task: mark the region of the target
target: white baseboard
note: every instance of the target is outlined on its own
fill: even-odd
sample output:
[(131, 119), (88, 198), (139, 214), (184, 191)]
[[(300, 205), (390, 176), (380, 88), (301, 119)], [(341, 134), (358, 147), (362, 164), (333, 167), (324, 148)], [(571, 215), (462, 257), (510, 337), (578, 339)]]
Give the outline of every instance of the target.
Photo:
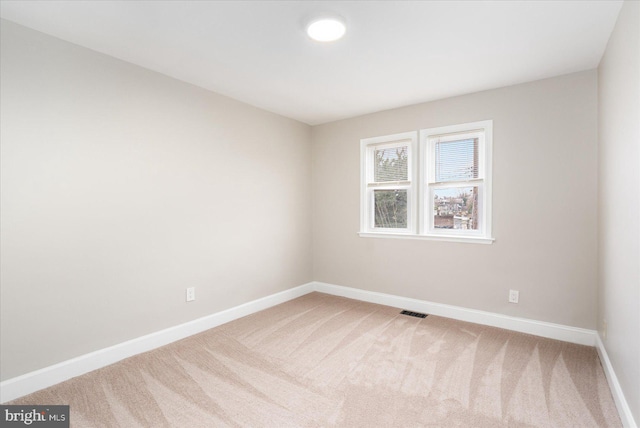
[(637, 428), (607, 355), (602, 342), (595, 331), (521, 318), (387, 294), (318, 282), (312, 282), (259, 299), (189, 322), (68, 360), (0, 383), (0, 403), (4, 403), (72, 378), (106, 366), (121, 360), (162, 346), (304, 295), (313, 291), (440, 316), (486, 325), (589, 346), (596, 346), (600, 355), (611, 390), (625, 427)]
[(638, 426), (635, 421), (620, 385), (610, 360), (603, 342), (599, 334), (596, 334), (596, 347), (615, 403), (623, 425), (626, 428), (637, 428)]
[(510, 330), (563, 341), (590, 346), (596, 346), (596, 331), (510, 316), (461, 307), (437, 303), (404, 297), (318, 282), (313, 282), (313, 289), (319, 292), (410, 310), (479, 324), (502, 328)]
[(308, 283), (207, 316), (93, 352), (38, 370), (4, 381), (0, 383), (0, 403), (4, 403), (86, 373), (109, 365), (126, 358), (154, 349), (234, 320), (285, 302), (301, 296), (313, 291), (313, 283)]

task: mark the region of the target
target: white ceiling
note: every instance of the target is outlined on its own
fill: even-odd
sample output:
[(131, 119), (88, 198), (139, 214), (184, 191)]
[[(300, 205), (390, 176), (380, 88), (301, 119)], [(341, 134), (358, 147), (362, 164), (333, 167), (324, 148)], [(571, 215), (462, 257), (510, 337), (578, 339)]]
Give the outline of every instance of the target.
[[(622, 4), (622, 0), (596, 1), (334, 1), (2, 1), (0, 5), (0, 17), (34, 29), (309, 124), (318, 124), (381, 110), (550, 77), (597, 67)], [(304, 33), (306, 21), (325, 11), (341, 15), (347, 23), (347, 34), (342, 40), (329, 44), (314, 43)]]

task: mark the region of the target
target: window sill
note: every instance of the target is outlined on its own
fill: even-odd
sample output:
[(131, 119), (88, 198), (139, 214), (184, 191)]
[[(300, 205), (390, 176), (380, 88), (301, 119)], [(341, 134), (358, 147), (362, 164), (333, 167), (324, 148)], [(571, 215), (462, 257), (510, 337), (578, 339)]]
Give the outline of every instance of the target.
[(481, 244), (491, 244), (496, 240), (493, 238), (462, 236), (453, 236), (431, 235), (400, 234), (398, 233), (363, 232), (359, 232), (358, 235), (364, 238), (382, 238), (405, 239), (411, 239), (426, 240), (450, 242), (470, 243)]

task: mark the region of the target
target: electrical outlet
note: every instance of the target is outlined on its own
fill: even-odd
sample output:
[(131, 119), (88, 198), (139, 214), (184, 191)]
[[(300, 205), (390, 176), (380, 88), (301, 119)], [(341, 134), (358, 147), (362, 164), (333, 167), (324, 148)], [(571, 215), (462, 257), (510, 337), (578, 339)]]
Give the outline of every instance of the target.
[(519, 301), (519, 291), (517, 290), (509, 290), (509, 292), (508, 301), (511, 303), (518, 303)]
[(607, 319), (603, 320), (602, 337), (602, 339), (606, 339), (607, 333), (607, 322), (606, 320)]
[(194, 301), (195, 299), (195, 287), (190, 287), (186, 289), (186, 300), (187, 302)]

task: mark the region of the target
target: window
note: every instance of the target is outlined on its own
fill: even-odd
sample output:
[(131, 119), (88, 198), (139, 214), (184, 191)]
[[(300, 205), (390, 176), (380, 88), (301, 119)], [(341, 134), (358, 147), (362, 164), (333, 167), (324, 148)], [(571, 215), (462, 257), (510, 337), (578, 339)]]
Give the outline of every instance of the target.
[(492, 120), (472, 123), (420, 130), (417, 144), (418, 132), (412, 132), (361, 140), (362, 175), (361, 216), (361, 236), (407, 237), (456, 241), (491, 243), (491, 168)]
[(416, 205), (416, 200), (414, 180), (414, 153), (417, 141), (417, 132), (412, 132), (383, 137), (367, 139), (366, 144), (362, 144), (362, 156), (365, 161), (363, 171), (363, 181), (364, 185), (362, 205), (366, 207), (363, 214), (363, 230), (368, 231), (383, 231), (389, 233), (413, 233), (416, 223), (415, 215), (412, 211)]

